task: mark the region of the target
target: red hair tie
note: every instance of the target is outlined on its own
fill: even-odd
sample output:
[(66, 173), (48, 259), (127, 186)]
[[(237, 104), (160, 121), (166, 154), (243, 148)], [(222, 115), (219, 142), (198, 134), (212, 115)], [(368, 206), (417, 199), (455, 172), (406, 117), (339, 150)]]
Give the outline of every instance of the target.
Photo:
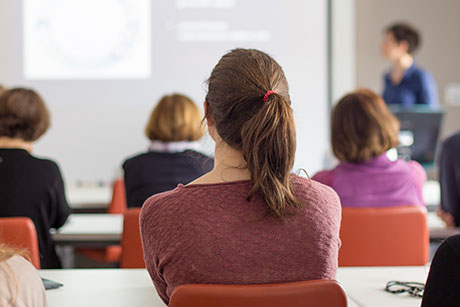
[(263, 98), (264, 104), (268, 98), (271, 94), (277, 93), (277, 92), (272, 90), (268, 90), (264, 96), (264, 100)]

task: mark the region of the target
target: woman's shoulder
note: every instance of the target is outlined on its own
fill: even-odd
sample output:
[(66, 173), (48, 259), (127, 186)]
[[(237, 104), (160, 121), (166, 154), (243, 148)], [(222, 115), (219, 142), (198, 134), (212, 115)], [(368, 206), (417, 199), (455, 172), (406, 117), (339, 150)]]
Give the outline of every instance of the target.
[(318, 181), (307, 178), (302, 177), (295, 175), (292, 180), (296, 196), (301, 198), (309, 203), (314, 203), (324, 205), (325, 203), (329, 203), (333, 206), (340, 206), (340, 201), (338, 196), (336, 192), (329, 186)]
[(312, 180), (314, 180), (323, 184), (330, 186), (332, 185), (334, 170), (324, 170), (317, 172), (312, 178)]
[(174, 204), (182, 202), (184, 198), (184, 192), (182, 189), (182, 184), (179, 184), (174, 190), (167, 191), (153, 195), (146, 200), (143, 205), (141, 211), (140, 215), (141, 220), (150, 216), (159, 216), (163, 210), (169, 211), (168, 210), (173, 208)]
[(44, 158), (31, 155), (32, 159), (33, 167), (39, 168), (42, 172), (56, 174), (60, 174), (60, 169), (57, 162), (49, 158)]
[(142, 161), (146, 159), (149, 159), (149, 157), (157, 155), (157, 153), (156, 152), (148, 151), (146, 152), (138, 152), (129, 156), (126, 158), (124, 160), (122, 164), (123, 166), (138, 162)]
[(151, 151), (140, 153), (135, 154), (125, 159), (122, 164), (123, 169), (131, 165), (135, 165), (142, 164), (148, 162), (153, 163), (159, 161), (165, 161), (165, 160), (178, 158), (183, 159), (191, 159), (194, 161), (206, 162), (207, 161), (213, 162), (212, 158), (204, 154), (197, 151), (191, 150), (187, 150), (182, 152), (163, 152)]
[(426, 82), (426, 81), (430, 82), (434, 82), (434, 78), (431, 72), (423, 68), (416, 65), (414, 68), (412, 76), (415, 78), (416, 78), (422, 82)]
[(15, 274), (21, 275), (24, 274), (32, 274), (33, 276), (37, 275), (38, 277), (37, 271), (33, 265), (23, 257), (19, 255), (15, 255), (1, 262), (0, 261), (3, 269), (6, 265), (7, 266), (15, 272)]
[[(21, 301), (16, 305), (21, 306), (46, 306), (46, 298), (44, 286), (38, 273), (34, 266), (28, 261), (21, 256), (15, 255), (1, 262), (0, 263), (0, 271), (4, 271), (8, 274), (0, 274), (7, 277), (9, 282), (14, 282), (18, 284), (14, 289), (19, 292), (16, 295), (17, 299)], [(8, 291), (8, 287), (2, 289)], [(3, 291), (0, 288), (0, 293)], [(12, 281), (9, 279), (15, 279)], [(4, 297), (4, 295), (0, 295), (0, 296)]]
[(340, 223), (341, 211), (341, 206), (340, 199), (336, 192), (330, 187), (317, 181), (306, 178), (300, 178), (298, 177), (293, 180), (294, 186), (294, 192), (297, 200), (305, 204), (304, 209), (305, 215), (310, 220), (312, 219), (321, 224), (335, 225), (337, 228)]

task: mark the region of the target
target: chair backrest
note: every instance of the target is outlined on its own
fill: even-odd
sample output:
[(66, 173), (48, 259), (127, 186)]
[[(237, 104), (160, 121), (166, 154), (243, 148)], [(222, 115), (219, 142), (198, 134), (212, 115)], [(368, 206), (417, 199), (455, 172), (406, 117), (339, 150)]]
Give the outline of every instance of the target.
[(110, 204), (107, 210), (107, 213), (114, 214), (123, 214), (126, 212), (127, 208), (126, 196), (125, 189), (124, 180), (121, 178), (119, 178), (114, 181), (113, 188), (112, 199)]
[(418, 206), (397, 206), (399, 207), (375, 208), (343, 208), (340, 235), (342, 245), (339, 251), (339, 266), (392, 266), (423, 265), (427, 263), (429, 250), (429, 232), (426, 217), (426, 208)]
[(228, 307), (282, 307), (286, 306), (293, 307), (347, 307), (347, 301), (346, 295), (342, 287), (336, 281), (330, 280), (315, 280), (309, 281), (276, 284), (250, 285), (217, 285), (197, 284), (183, 285), (176, 288), (172, 294), (169, 305), (171, 307), (213, 307), (217, 306)]
[(122, 251), (120, 265), (121, 268), (145, 268), (145, 264), (143, 254), (142, 244), (140, 236), (139, 216), (140, 212), (140, 208), (129, 208), (124, 215), (123, 230), (121, 242)]
[(0, 242), (5, 244), (13, 248), (20, 249), (26, 249), (30, 257), (31, 263), (38, 269), (40, 269), (40, 262), (38, 242), (35, 226), (31, 219), (27, 217), (5, 217), (0, 219)]

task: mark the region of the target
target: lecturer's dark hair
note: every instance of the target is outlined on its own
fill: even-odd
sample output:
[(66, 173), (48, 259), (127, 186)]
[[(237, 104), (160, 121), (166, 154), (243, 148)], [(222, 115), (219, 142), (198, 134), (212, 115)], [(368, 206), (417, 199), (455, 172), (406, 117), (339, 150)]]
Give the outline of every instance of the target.
[[(295, 126), (288, 89), (288, 84), (281, 66), (270, 56), (260, 51), (252, 49), (234, 49), (222, 57), (213, 70), (208, 80), (208, 92), (206, 98), (208, 112), (213, 116), (217, 131), (223, 141), (233, 148), (242, 151), (250, 172), (252, 186), (247, 199), (250, 200), (254, 195), (259, 194), (264, 198), (268, 206), (267, 211), (275, 217), (284, 217), (293, 214), (294, 209), (303, 206), (295, 198), (290, 180), (290, 172), (293, 166), (296, 146)], [(271, 90), (276, 92), (267, 97), (264, 103), (264, 95)]]
[(415, 52), (418, 48), (420, 44), (420, 36), (417, 30), (413, 27), (407, 24), (403, 23), (396, 23), (386, 28), (386, 32), (392, 34), (397, 42), (400, 43), (403, 41), (406, 41), (408, 45), (408, 53), (411, 54)]

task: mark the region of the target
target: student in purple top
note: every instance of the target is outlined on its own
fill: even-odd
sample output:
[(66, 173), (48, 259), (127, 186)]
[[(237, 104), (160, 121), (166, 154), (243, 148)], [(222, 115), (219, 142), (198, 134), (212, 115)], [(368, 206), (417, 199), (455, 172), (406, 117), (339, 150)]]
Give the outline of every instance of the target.
[(405, 108), (412, 107), (416, 105), (427, 105), (431, 107), (438, 107), (438, 101), (437, 88), (433, 77), (429, 72), (418, 67), (414, 59), (413, 54), (418, 48), (420, 41), (420, 37), (417, 31), (412, 27), (402, 23), (389, 26), (386, 30), (385, 37), (381, 47), (382, 51), (382, 55), (392, 63), (392, 69), (384, 75), (384, 85), (383, 98), (387, 104), (394, 104), (399, 105)]
[(331, 133), (332, 147), (334, 154), (340, 162), (334, 169), (320, 172), (315, 175), (313, 179), (330, 186), (338, 193), (343, 207), (384, 207), (404, 205), (424, 205), (422, 190), (423, 185), (426, 180), (426, 174), (421, 165), (414, 161), (406, 162), (399, 160), (392, 161), (387, 155), (387, 151), (397, 146), (398, 142), (399, 123), (386, 106), (382, 98), (370, 90), (366, 89), (360, 89), (343, 97), (333, 109), (331, 123)]
[(320, 279), (335, 279), (338, 251), (340, 244), (339, 233), (341, 209), (337, 194), (330, 188), (317, 182), (290, 173), (294, 163), (296, 140), (294, 119), (286, 78), (280, 65), (268, 55), (260, 51), (251, 49), (235, 49), (223, 56), (213, 70), (208, 81), (208, 91), (204, 106), (209, 133), (216, 143), (214, 167), (211, 171), (187, 185), (180, 185), (173, 190), (152, 196), (143, 205), (140, 217), (140, 226), (146, 267), (161, 298), (167, 304), (175, 287), (184, 284), (196, 283), (219, 284), (255, 284), (278, 283)]

